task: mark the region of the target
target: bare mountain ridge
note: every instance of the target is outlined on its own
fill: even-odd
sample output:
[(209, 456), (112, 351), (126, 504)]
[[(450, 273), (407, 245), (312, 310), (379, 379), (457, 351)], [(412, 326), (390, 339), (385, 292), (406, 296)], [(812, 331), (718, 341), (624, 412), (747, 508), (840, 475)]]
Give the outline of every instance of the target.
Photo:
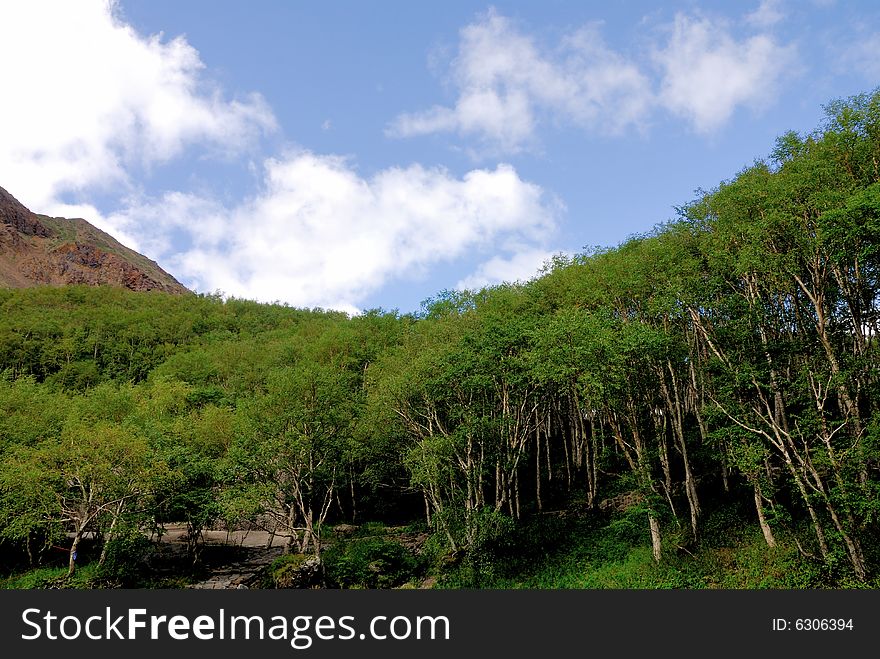
[(22, 288), (43, 285), (67, 285), (76, 284), (117, 286), (136, 291), (155, 290), (179, 294), (189, 291), (153, 261), (120, 243), (108, 234), (98, 229), (83, 219), (54, 218), (33, 213), (0, 186), (0, 287)]

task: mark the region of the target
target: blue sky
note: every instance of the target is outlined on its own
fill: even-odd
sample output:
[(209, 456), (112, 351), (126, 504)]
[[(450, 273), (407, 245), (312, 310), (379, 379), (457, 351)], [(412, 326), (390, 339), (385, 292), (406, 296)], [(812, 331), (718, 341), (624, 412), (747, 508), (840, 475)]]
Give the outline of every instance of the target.
[(194, 290), (311, 307), (417, 309), (420, 301), (446, 288), (472, 287), (531, 277), (550, 255), (594, 245), (611, 245), (673, 217), (675, 208), (770, 152), (775, 137), (788, 130), (810, 131), (820, 122), (824, 102), (870, 90), (880, 84), (880, 5), (874, 2), (768, 0), (749, 2), (380, 2), (269, 2), (131, 0), (83, 2), (20, 2), (0, 5), (0, 65), (6, 98), (0, 105), (0, 184), (38, 213), (84, 217), (149, 256)]

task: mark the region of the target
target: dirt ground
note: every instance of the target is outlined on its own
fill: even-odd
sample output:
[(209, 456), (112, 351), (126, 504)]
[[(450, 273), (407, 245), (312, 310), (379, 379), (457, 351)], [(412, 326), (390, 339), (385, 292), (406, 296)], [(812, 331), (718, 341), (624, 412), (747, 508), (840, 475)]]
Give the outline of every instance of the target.
[[(259, 548), (266, 547), (271, 535), (269, 532), (261, 530), (237, 531), (213, 530), (206, 530), (201, 534), (205, 545), (227, 545), (252, 548)], [(186, 543), (186, 524), (170, 524), (165, 526), (165, 531), (160, 541), (172, 543)], [(282, 537), (275, 536), (272, 546), (282, 546), (286, 539)]]

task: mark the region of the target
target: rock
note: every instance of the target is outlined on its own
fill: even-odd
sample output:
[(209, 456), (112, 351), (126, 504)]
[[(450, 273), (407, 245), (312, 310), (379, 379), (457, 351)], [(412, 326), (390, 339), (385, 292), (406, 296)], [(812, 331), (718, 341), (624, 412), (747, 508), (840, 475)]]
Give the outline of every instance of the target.
[(17, 232), (26, 236), (50, 237), (51, 233), (39, 220), (36, 216), (5, 190), (0, 186), (0, 223), (8, 225)]
[(187, 293), (187, 289), (151, 260), (121, 244), (111, 236), (82, 219), (53, 218), (34, 214), (5, 190), (0, 187), (0, 287), (22, 288), (40, 285), (68, 285), (75, 284), (116, 286), (136, 291), (161, 291), (180, 294)]
[(280, 566), (276, 567), (272, 572), (272, 578), (276, 588), (301, 589), (322, 586), (324, 576), (324, 567), (320, 558), (316, 556), (308, 556), (301, 554), (294, 554), (285, 558)]
[(598, 505), (600, 510), (610, 512), (621, 513), (643, 502), (644, 498), (640, 492), (636, 491), (629, 491), (601, 501)]

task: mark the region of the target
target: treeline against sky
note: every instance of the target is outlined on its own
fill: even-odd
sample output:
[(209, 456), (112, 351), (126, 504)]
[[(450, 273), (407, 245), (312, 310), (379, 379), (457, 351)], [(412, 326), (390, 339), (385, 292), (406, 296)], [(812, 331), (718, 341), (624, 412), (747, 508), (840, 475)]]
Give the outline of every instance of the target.
[(186, 522), (196, 554), (200, 530), (219, 525), (269, 529), (297, 552), (320, 552), (322, 528), (341, 521), (424, 519), (452, 555), (478, 550), (487, 529), (518, 523), (542, 511), (566, 509), (590, 516), (605, 502), (624, 501), (641, 516), (656, 561), (663, 561), (669, 532), (698, 547), (707, 508), (732, 497), (748, 503), (750, 520), (770, 548), (790, 537), (802, 554), (863, 582), (877, 574), (880, 500), (880, 400), (877, 345), (880, 262), (880, 91), (828, 104), (824, 123), (812, 134), (780, 136), (771, 155), (679, 209), (679, 218), (618, 246), (554, 260), (534, 281), (471, 292), (445, 292), (426, 302), (419, 314), (373, 311), (357, 317), (205, 296), (173, 296), (76, 287), (0, 290), (0, 548), (10, 564), (43, 561), (60, 543), (72, 553), (90, 530), (104, 536), (103, 562), (115, 544), (168, 522)]

